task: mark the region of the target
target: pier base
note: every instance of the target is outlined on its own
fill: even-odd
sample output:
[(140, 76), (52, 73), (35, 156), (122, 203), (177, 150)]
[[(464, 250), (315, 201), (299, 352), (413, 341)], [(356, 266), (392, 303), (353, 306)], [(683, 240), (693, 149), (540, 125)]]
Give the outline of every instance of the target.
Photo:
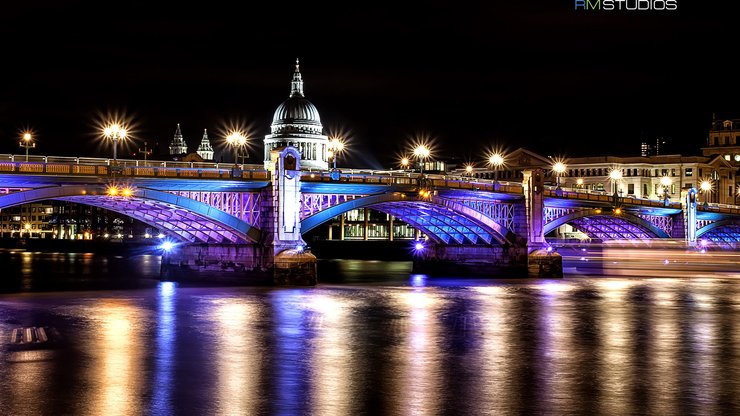
[(526, 248), (495, 246), (436, 245), (429, 245), (421, 252), (417, 253), (413, 263), (413, 273), (430, 274), (438, 274), (452, 276), (483, 276), (501, 278), (518, 278), (526, 276)]
[(562, 256), (558, 253), (545, 250), (533, 250), (528, 257), (528, 276), (534, 278), (563, 278)]
[(273, 283), (279, 286), (312, 286), (317, 284), (317, 260), (315, 256), (309, 252), (298, 250), (285, 250), (277, 255), (274, 260)]

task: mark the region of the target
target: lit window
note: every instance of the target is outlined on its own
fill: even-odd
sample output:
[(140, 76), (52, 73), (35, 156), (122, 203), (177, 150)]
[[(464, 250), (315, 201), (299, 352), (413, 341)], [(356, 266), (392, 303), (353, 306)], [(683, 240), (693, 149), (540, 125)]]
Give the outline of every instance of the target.
[(731, 160), (730, 158), (730, 154), (725, 154), (724, 157), (725, 160), (729, 161)]

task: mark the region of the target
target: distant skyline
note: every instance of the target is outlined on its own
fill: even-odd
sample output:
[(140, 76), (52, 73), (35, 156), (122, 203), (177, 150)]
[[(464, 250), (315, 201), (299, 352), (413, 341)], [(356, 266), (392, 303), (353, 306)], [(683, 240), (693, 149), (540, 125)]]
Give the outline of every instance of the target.
[(469, 4), (432, 1), (411, 4), (355, 3), (335, 7), (305, 3), (255, 6), (213, 2), (191, 6), (175, 3), (168, 6), (130, 1), (110, 10), (88, 1), (14, 3), (4, 6), (0, 29), (5, 64), (0, 95), (0, 153), (19, 153), (20, 131), (27, 127), (35, 130), (39, 145), (31, 153), (111, 157), (111, 146), (101, 144), (94, 126), (95, 117), (112, 112), (131, 116), (137, 126), (136, 140), (128, 152), (157, 141), (164, 153), (178, 122), (192, 152), (196, 149), (206, 128), (218, 156), (224, 148), (221, 131), (229, 122), (252, 126), (251, 162), (261, 162), (263, 136), (268, 133), (274, 110), (288, 96), (295, 57), (300, 59), (307, 97), (319, 110), (325, 130), (351, 132), (348, 157), (356, 167), (392, 167), (405, 144), (421, 135), (433, 138), (436, 154), (481, 162), (493, 146), (512, 150), (522, 147), (550, 156), (639, 155), (641, 138), (665, 137), (671, 153), (700, 154), (714, 113), (719, 118), (740, 118), (739, 88), (733, 59), (737, 36), (731, 10), (681, 0), (676, 11), (575, 11), (573, 2), (485, 2)]

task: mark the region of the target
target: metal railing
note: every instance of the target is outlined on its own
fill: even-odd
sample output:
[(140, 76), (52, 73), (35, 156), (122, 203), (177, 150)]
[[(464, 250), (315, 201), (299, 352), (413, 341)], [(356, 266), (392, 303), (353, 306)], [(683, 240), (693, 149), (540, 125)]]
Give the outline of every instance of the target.
[[(32, 155), (25, 161), (26, 155), (0, 154), (0, 173), (41, 174), (49, 175), (122, 176), (176, 178), (270, 180), (270, 174), (261, 164), (237, 164), (231, 163), (142, 160), (100, 158)], [(328, 171), (306, 170), (301, 172), (301, 180), (308, 182), (322, 182), (370, 184), (433, 188), (442, 188), (523, 194), (523, 183), (477, 178), (465, 175), (425, 174), (399, 170), (343, 169), (339, 171)], [(582, 189), (572, 190), (558, 189), (551, 185), (545, 185), (545, 196), (599, 202), (614, 202), (614, 196), (602, 191)], [(624, 204), (680, 209), (682, 205), (680, 201), (666, 203), (662, 200), (633, 197), (619, 197), (619, 201)], [(740, 214), (740, 206), (725, 204), (711, 204), (706, 208), (698, 203), (699, 210), (725, 213)]]
[(25, 156), (0, 154), (0, 173), (40, 174), (55, 175), (110, 176), (108, 175), (147, 177), (219, 179), (232, 179), (269, 180), (270, 174), (262, 165), (204, 162), (162, 161), (154, 160), (135, 160), (119, 159), (115, 161), (111, 159), (100, 158), (46, 156), (29, 156), (29, 160), (25, 162)]

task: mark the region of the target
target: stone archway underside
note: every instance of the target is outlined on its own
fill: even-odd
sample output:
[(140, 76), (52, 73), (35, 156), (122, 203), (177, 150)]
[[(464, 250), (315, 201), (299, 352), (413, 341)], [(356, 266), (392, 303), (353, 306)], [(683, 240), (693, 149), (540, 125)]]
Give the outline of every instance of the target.
[(104, 208), (133, 218), (164, 231), (178, 239), (190, 242), (209, 243), (247, 243), (246, 239), (233, 230), (211, 219), (174, 205), (159, 201), (135, 197), (111, 197), (95, 195), (82, 195), (65, 197), (56, 199)]
[(723, 226), (717, 227), (709, 230), (700, 236), (701, 239), (708, 240), (717, 245), (722, 246), (736, 248), (740, 247), (740, 224), (729, 224)]
[(404, 201), (402, 202), (388, 202), (373, 204), (368, 207), (394, 216), (421, 230), (434, 239), (445, 244), (489, 244), (497, 242), (492, 233), (482, 226), (462, 215), (447, 207), (423, 201)]
[(567, 222), (572, 226), (592, 238), (597, 238), (603, 240), (622, 240), (637, 239), (641, 240), (657, 238), (655, 234), (646, 228), (633, 223), (625, 219), (615, 216), (599, 215), (587, 216), (573, 219)]

